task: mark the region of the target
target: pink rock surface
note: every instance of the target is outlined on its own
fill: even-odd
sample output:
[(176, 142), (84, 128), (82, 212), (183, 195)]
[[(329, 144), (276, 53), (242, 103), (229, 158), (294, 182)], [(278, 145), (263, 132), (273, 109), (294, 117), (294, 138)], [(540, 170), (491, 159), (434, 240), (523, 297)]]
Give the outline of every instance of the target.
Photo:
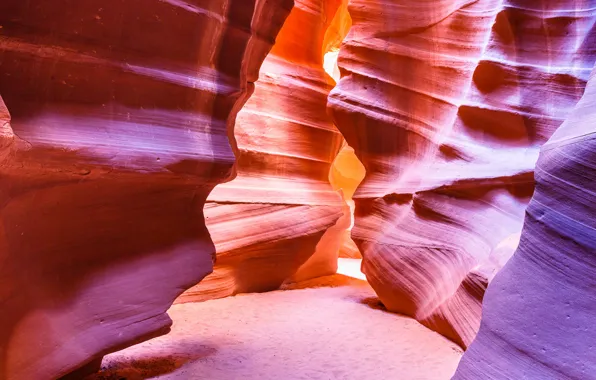
[(171, 323), (166, 311), (178, 295), (211, 272), (214, 247), (204, 223), (203, 204), (213, 187), (231, 177), (235, 157), (227, 137), (232, 136), (235, 115), (251, 92), (260, 66), (292, 6), (292, 0), (212, 0), (187, 2), (177, 0), (111, 1), (85, 0), (33, 1), (5, 0), (0, 3), (0, 92), (7, 107), (0, 106), (0, 312), (0, 378), (10, 380), (58, 378), (112, 351), (167, 332)]
[(596, 331), (593, 327), (596, 316), (596, 209), (596, 67), (584, 95), (572, 113), (542, 148), (536, 168), (536, 189), (527, 210), (519, 247), (511, 259), (497, 275), (489, 287), (484, 299), (482, 321), (478, 335), (463, 357), (454, 379), (596, 379)]
[(342, 143), (342, 137), (326, 112), (327, 95), (336, 83), (323, 69), (323, 54), (328, 45), (339, 45), (342, 29), (335, 25), (341, 23), (340, 11), (346, 12), (341, 0), (314, 1), (310, 0), (297, 0), (278, 36), (274, 47), (263, 63), (254, 93), (237, 117), (235, 137), (238, 148), (237, 176), (233, 181), (219, 186), (210, 194), (205, 209), (207, 224), (217, 250), (217, 260), (213, 274), (181, 296), (179, 302), (198, 301), (241, 293), (275, 290), (286, 280), (292, 281), (334, 273), (337, 267), (337, 254), (342, 236), (349, 226), (349, 209), (329, 183), (329, 172), (333, 161)]
[(593, 2), (565, 0), (551, 2), (482, 0), (476, 1), (429, 1), (407, 2), (372, 0), (353, 0), (348, 7), (354, 24), (341, 48), (338, 61), (342, 79), (330, 95), (329, 106), (337, 126), (366, 168), (366, 177), (354, 195), (356, 206), (353, 236), (364, 258), (363, 271), (388, 310), (410, 315), (465, 347), (471, 342), (479, 326), (482, 298), (488, 281), (513, 252), (523, 222), (523, 213), (533, 191), (533, 170), (540, 148), (567, 116), (580, 98), (596, 55), (593, 25), (596, 19)]

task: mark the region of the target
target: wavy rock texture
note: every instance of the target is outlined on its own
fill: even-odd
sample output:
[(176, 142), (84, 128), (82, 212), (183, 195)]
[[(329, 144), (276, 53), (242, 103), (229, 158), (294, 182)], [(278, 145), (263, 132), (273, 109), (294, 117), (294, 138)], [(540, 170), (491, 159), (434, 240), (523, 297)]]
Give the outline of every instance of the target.
[(203, 204), (213, 186), (231, 177), (234, 157), (227, 135), (232, 136), (235, 115), (252, 90), (261, 64), (292, 6), (292, 0), (212, 0), (188, 2), (176, 0), (84, 1), (5, 0), (0, 3), (0, 92), (12, 116), (11, 124), (5, 106), (0, 107), (0, 263), (0, 378), (11, 380), (57, 378), (89, 363), (96, 364), (103, 354), (167, 332), (171, 323), (166, 311), (177, 296), (211, 272), (214, 247), (204, 223)]
[[(340, 191), (345, 201), (349, 208), (350, 220), (350, 225), (342, 234), (338, 256), (344, 258), (363, 258), (351, 237), (351, 230), (354, 224), (353, 217), (355, 205), (352, 198), (356, 189), (365, 176), (365, 170), (362, 164), (356, 156), (353, 149), (344, 141), (342, 147), (335, 158), (331, 167), (329, 174), (329, 181), (335, 190)], [(332, 48), (324, 55), (324, 61), (323, 65), (326, 72), (337, 82), (341, 79), (337, 61), (339, 50), (339, 45), (330, 47)], [(346, 36), (352, 23), (346, 8), (337, 14), (334, 22), (338, 25), (336, 34), (339, 40)]]
[(528, 207), (519, 247), (513, 257), (491, 283), (484, 300), (482, 323), (477, 337), (464, 355), (454, 379), (593, 379), (596, 372), (596, 331), (593, 326), (596, 315), (596, 232), (596, 117), (596, 67), (583, 97), (573, 112), (542, 148), (536, 168), (536, 190)]
[[(323, 53), (328, 45), (339, 44), (336, 16), (342, 4), (340, 0), (315, 1), (309, 0), (297, 0), (277, 38), (275, 46), (262, 65), (254, 94), (238, 114), (235, 133), (238, 150), (238, 176), (232, 181), (215, 189), (209, 197), (205, 209), (207, 224), (217, 249), (217, 261), (213, 273), (202, 282), (182, 295), (177, 302), (199, 301), (247, 292), (257, 292), (277, 289), (284, 281), (297, 276), (301, 279), (336, 272), (339, 235), (350, 223), (342, 218), (344, 205), (339, 195), (330, 186), (328, 178), (330, 167), (342, 143), (342, 137), (326, 113), (326, 98), (335, 83), (323, 70)], [(339, 220), (339, 225), (326, 233)]]
[(329, 104), (335, 123), (366, 168), (366, 177), (354, 196), (356, 206), (355, 225), (352, 235), (364, 257), (363, 271), (388, 310), (410, 315), (465, 347), (471, 342), (479, 326), (482, 297), (488, 281), (513, 252), (522, 226), (523, 213), (533, 191), (533, 170), (540, 148), (568, 115), (582, 95), (595, 55), (595, 1), (564, 0), (547, 2), (535, 0), (422, 1), (405, 3), (396, 1), (353, 0), (348, 8), (354, 24), (340, 51), (339, 63), (342, 79), (330, 95)]

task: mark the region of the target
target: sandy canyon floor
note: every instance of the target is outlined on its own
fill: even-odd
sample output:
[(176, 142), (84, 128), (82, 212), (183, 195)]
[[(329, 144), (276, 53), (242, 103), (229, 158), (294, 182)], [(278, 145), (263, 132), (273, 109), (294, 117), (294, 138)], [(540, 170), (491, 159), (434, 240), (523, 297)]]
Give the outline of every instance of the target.
[(369, 380), (384, 379), (407, 380), (433, 380), (450, 379), (463, 352), (459, 347), (410, 318), (386, 312), (358, 269), (358, 262), (345, 259), (340, 264), (339, 274), (288, 286), (283, 290), (259, 294), (249, 294), (204, 302), (174, 305), (169, 312), (174, 322), (171, 333), (105, 357), (100, 372), (85, 380), (189, 379), (230, 380), (276, 379), (285, 380), (311, 379), (318, 380)]

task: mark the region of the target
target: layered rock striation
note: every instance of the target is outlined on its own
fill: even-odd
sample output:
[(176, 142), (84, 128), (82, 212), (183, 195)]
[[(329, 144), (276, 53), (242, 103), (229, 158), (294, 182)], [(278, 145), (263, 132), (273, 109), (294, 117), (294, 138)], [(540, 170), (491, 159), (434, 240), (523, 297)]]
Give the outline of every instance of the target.
[(31, 1), (5, 0), (0, 3), (0, 92), (4, 102), (0, 114), (0, 378), (9, 380), (56, 378), (100, 360), (102, 355), (167, 332), (171, 323), (166, 311), (178, 295), (211, 272), (214, 246), (204, 223), (203, 204), (215, 185), (233, 177), (233, 126), (237, 113), (252, 91), (261, 65), (293, 4), (292, 0), (212, 0), (202, 1), (156, 0), (108, 1), (85, 0)]
[(340, 51), (338, 63), (342, 78), (329, 97), (329, 104), (335, 123), (366, 169), (366, 176), (355, 195), (355, 225), (352, 235), (364, 257), (363, 271), (388, 310), (410, 315), (465, 347), (471, 342), (479, 326), (482, 298), (488, 282), (515, 250), (522, 225), (524, 211), (534, 188), (533, 170), (540, 148), (569, 114), (582, 95), (596, 55), (595, 6), (593, 2), (566, 0), (551, 2), (511, 0), (445, 1), (422, 1), (405, 4), (397, 1), (355, 0), (348, 6), (353, 25)]
[(349, 210), (329, 181), (330, 168), (342, 144), (342, 137), (326, 112), (327, 95), (336, 83), (323, 69), (323, 53), (334, 46), (338, 46), (347, 28), (343, 16), (348, 14), (345, 5), (341, 0), (314, 1), (310, 0), (297, 0), (278, 36), (274, 47), (263, 63), (254, 94), (238, 114), (235, 130), (235, 138), (238, 148), (237, 176), (233, 181), (219, 186), (209, 195), (205, 209), (207, 224), (217, 250), (217, 261), (213, 273), (179, 298), (179, 302), (199, 301), (248, 292), (259, 292), (277, 289), (282, 283), (335, 273), (337, 266), (337, 253), (342, 237), (349, 226)]
[(464, 355), (454, 379), (592, 379), (596, 370), (596, 332), (592, 326), (596, 317), (596, 221), (596, 106), (596, 67), (584, 95), (573, 112), (542, 148), (535, 172), (536, 189), (527, 210), (519, 247), (511, 259), (491, 283), (484, 299), (482, 323), (477, 337)]

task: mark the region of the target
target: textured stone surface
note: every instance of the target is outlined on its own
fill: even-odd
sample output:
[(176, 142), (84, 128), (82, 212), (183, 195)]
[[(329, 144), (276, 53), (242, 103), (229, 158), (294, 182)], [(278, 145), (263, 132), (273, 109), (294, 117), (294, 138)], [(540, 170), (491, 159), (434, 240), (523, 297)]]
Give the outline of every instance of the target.
[(375, 0), (353, 0), (348, 7), (354, 25), (341, 48), (338, 62), (343, 78), (329, 96), (329, 104), (335, 123), (366, 168), (366, 176), (355, 195), (355, 225), (352, 235), (364, 257), (363, 272), (388, 309), (410, 315), (465, 347), (473, 338), (479, 325), (482, 298), (488, 281), (514, 251), (523, 220), (523, 213), (533, 191), (533, 169), (541, 146), (568, 115), (582, 95), (596, 52), (594, 1), (565, 0), (548, 2), (520, 0), (436, 1), (403, 2)]
[(596, 316), (596, 191), (596, 69), (594, 69), (585, 94), (573, 112), (542, 148), (536, 168), (536, 189), (527, 210), (519, 247), (512, 258), (492, 281), (484, 300), (482, 322), (478, 335), (464, 356), (454, 379), (594, 379), (596, 375), (596, 331), (593, 327)]
[(292, 0), (121, 1), (75, 0), (5, 0), (0, 3), (0, 92), (12, 117), (11, 122), (5, 107), (0, 107), (0, 378), (11, 380), (55, 378), (68, 373), (106, 353), (167, 332), (171, 323), (166, 311), (177, 296), (211, 271), (214, 248), (204, 223), (203, 204), (213, 186), (233, 176), (234, 153), (227, 136), (232, 136), (235, 115), (251, 92), (261, 64), (292, 6)]
[(293, 281), (336, 272), (337, 253), (341, 239), (349, 225), (349, 210), (329, 182), (330, 167), (342, 143), (342, 136), (332, 123), (326, 111), (327, 95), (336, 83), (323, 69), (323, 54), (328, 47), (340, 44), (343, 21), (340, 15), (347, 12), (341, 0), (314, 1), (310, 0), (296, 0), (295, 5), (279, 34), (271, 53), (263, 63), (254, 94), (238, 114), (235, 133), (238, 150), (238, 175), (233, 181), (219, 186), (210, 194), (205, 210), (207, 224), (217, 250), (217, 261), (213, 273), (179, 298), (179, 302), (197, 301), (247, 292), (257, 292), (277, 289), (285, 280)]

